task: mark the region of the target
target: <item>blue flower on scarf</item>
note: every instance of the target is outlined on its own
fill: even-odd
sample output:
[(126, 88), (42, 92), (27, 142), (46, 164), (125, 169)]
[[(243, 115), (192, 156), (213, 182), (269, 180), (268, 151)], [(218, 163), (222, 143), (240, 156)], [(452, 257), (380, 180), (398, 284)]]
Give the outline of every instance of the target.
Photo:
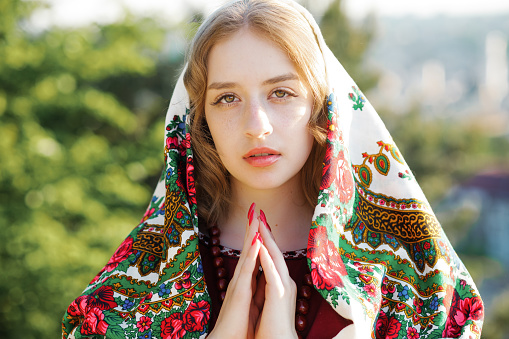
[(201, 274), (203, 274), (203, 269), (202, 262), (200, 261), (197, 267), (197, 272)]
[(159, 287), (160, 291), (158, 293), (159, 296), (162, 297), (165, 295), (170, 293), (171, 292), (171, 288), (166, 288), (166, 284), (163, 284)]
[(399, 297), (404, 300), (406, 300), (410, 297), (409, 294), (409, 290), (408, 286), (404, 286), (402, 290), (399, 293)]
[(185, 224), (190, 224), (189, 218), (190, 218), (188, 214), (184, 214), (182, 218), (181, 218), (179, 222), (180, 222), (180, 224), (184, 227), (187, 225)]
[(173, 173), (173, 172), (172, 168), (168, 168), (166, 175), (166, 179), (169, 180)]
[(430, 306), (431, 309), (435, 311), (438, 309), (438, 297), (435, 295), (431, 301)]
[(125, 299), (124, 302), (123, 306), (122, 307), (123, 310), (127, 310), (131, 309), (134, 305), (134, 302), (129, 299)]
[(148, 332), (144, 334), (140, 334), (138, 337), (138, 338), (143, 339), (152, 339), (152, 333), (153, 332), (149, 331)]

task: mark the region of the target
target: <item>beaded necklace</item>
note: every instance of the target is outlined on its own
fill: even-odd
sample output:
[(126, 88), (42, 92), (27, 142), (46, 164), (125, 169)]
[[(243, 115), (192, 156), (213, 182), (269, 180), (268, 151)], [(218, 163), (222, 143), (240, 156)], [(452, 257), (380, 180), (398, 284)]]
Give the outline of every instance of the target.
[[(220, 231), (217, 226), (213, 226), (209, 230), (211, 253), (213, 257), (213, 264), (216, 269), (217, 285), (219, 291), (221, 306), (224, 300), (229, 282), (226, 277), (228, 277), (226, 268), (224, 266), (224, 261), (221, 255), (220, 242)], [(299, 338), (302, 338), (303, 332), (307, 326), (307, 321), (306, 316), (309, 311), (309, 299), (311, 298), (312, 288), (313, 285), (311, 275), (308, 273), (304, 275), (304, 284), (299, 288), (296, 306), (295, 327)]]

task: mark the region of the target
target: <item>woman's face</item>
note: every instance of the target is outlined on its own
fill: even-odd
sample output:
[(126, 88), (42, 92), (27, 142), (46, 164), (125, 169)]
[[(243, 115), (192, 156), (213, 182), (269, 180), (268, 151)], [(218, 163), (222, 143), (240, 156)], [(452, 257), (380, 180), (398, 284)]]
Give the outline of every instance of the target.
[(286, 54), (274, 43), (260, 35), (253, 33), (248, 29), (243, 29), (228, 39), (221, 41), (212, 48), (208, 58), (208, 76), (205, 106), (205, 116), (217, 150), (223, 164), (236, 182), (256, 189), (266, 189), (278, 187), (296, 177), (307, 160), (313, 144), (313, 138), (308, 129), (307, 124), (311, 115), (313, 99), (311, 90), (299, 76), (295, 67)]

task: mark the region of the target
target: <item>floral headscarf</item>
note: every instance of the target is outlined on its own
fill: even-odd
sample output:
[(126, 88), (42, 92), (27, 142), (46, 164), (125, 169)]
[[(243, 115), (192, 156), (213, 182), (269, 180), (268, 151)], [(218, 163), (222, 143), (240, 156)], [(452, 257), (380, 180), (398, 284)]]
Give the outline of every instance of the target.
[[(307, 10), (290, 0), (284, 0), (304, 15), (316, 34), (325, 62), (329, 88), (328, 103), (327, 147), (320, 190), (308, 239), (307, 258), (315, 288), (342, 317), (352, 320), (352, 324), (341, 331), (335, 338), (479, 338), (484, 314), (482, 301), (472, 279), (450, 244), (421, 190), (386, 128), (373, 108), (326, 45), (317, 24)], [(71, 303), (63, 319), (63, 338), (203, 338), (207, 335), (210, 312), (210, 297), (207, 291), (198, 244), (197, 212), (192, 143), (186, 122), (190, 103), (181, 76), (176, 86), (166, 117), (165, 146), (165, 170), (143, 219), (120, 246), (106, 265), (78, 298)]]

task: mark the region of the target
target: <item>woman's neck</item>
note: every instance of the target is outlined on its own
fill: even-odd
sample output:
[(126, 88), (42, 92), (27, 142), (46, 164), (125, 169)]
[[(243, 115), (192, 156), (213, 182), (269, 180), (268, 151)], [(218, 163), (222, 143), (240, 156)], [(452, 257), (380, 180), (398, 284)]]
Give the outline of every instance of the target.
[(306, 199), (303, 192), (299, 174), (280, 187), (262, 190), (249, 188), (232, 178), (232, 202), (227, 218), (220, 219), (218, 227), (222, 230), (221, 237), (221, 243), (229, 248), (242, 249), (245, 227), (248, 221), (247, 214), (251, 203), (256, 202), (256, 215), (263, 210), (279, 248), (283, 251), (288, 251), (306, 248), (313, 212)]

